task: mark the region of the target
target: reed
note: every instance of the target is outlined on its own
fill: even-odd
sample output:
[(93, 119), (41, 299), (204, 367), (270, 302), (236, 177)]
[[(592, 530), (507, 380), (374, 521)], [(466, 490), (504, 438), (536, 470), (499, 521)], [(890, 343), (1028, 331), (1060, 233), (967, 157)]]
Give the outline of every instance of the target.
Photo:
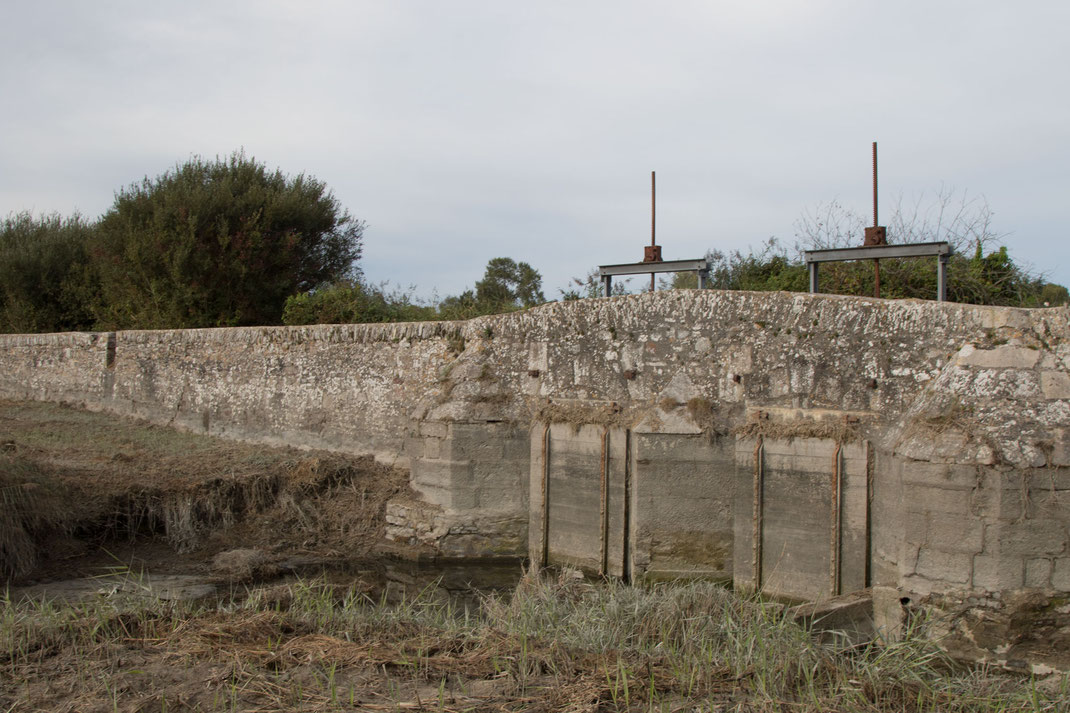
[(303, 710), (358, 710), (855, 711), (1048, 712), (1067, 710), (1068, 678), (1039, 681), (990, 670), (955, 665), (917, 631), (892, 644), (851, 647), (815, 637), (772, 604), (701, 582), (636, 587), (529, 571), (513, 594), (486, 596), (479, 611), (459, 607), (430, 587), (394, 604), (316, 579), (257, 589), (226, 600), (185, 604), (140, 597), (99, 596), (82, 602), (0, 600), (0, 710), (78, 709), (158, 711)]

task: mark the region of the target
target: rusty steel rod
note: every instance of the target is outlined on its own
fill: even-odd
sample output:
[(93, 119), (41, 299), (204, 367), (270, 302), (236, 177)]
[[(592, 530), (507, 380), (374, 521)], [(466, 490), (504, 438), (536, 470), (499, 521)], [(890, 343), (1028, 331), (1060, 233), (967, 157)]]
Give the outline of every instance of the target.
[(842, 443), (837, 443), (833, 458), (831, 490), (830, 584), (830, 596), (836, 596), (840, 594), (841, 584), (841, 568), (840, 563), (842, 547), (842, 482), (843, 476)]
[(878, 175), (877, 152), (877, 141), (872, 142), (872, 161), (873, 183), (873, 227), (879, 227), (878, 214)]
[[(872, 162), (873, 184), (873, 225), (875, 228), (879, 226), (878, 215), (878, 174), (877, 151), (877, 141), (872, 142)], [(880, 272), (879, 259), (874, 259), (875, 280), (874, 293), (875, 298), (880, 298)]]
[(542, 448), (543, 456), (543, 467), (541, 487), (542, 499), (542, 525), (541, 550), (539, 560), (539, 566), (544, 567), (548, 566), (549, 546), (549, 490), (551, 446), (550, 441), (550, 425), (548, 421), (544, 427)]
[(630, 526), (629, 520), (630, 516), (629, 509), (631, 464), (632, 448), (630, 429), (624, 429), (625, 447), (623, 470), (623, 488), (621, 516), (621, 577), (624, 582), (628, 582), (630, 578), (631, 567), (629, 562), (630, 556), (629, 540)]
[(871, 443), (868, 439), (864, 441), (866, 463), (865, 522), (865, 553), (864, 586), (869, 588), (872, 584), (871, 562), (872, 554), (872, 504), (874, 464), (874, 451)]
[(604, 577), (608, 572), (609, 519), (608, 502), (609, 454), (609, 427), (605, 426), (602, 433), (601, 462), (600, 505), (600, 543), (599, 574)]
[[(656, 247), (655, 231), (656, 227), (656, 194), (655, 173), (653, 170), (651, 173), (651, 247)], [(655, 273), (651, 273), (651, 292), (655, 292)]]
[(762, 583), (762, 546), (763, 526), (762, 519), (763, 515), (764, 446), (763, 437), (759, 435), (754, 449), (753, 460), (753, 503), (752, 526), (752, 570), (753, 584), (755, 591), (760, 591)]

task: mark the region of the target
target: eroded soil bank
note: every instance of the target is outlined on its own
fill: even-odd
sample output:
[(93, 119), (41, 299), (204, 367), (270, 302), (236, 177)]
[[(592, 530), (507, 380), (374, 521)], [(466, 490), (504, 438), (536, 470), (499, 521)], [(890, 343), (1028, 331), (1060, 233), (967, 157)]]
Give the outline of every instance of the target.
[(352, 570), (382, 559), (385, 502), (407, 489), (407, 473), (366, 459), (318, 451), (266, 447), (195, 435), (111, 415), (42, 403), (0, 402), (0, 578), (17, 587), (98, 575), (119, 569), (169, 575), (203, 575), (230, 582), (253, 581), (293, 572), (306, 574), (321, 566)]

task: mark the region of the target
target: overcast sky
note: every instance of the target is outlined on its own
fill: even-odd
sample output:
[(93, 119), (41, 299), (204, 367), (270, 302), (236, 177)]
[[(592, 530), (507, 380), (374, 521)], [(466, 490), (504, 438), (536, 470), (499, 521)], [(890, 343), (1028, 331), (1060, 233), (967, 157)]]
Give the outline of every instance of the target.
[(1013, 258), (1070, 285), (1067, 197), (1070, 193), (1069, 3), (1058, 0), (715, 2), (437, 0), (100, 2), (7, 3), (0, 29), (4, 58), (0, 66), (0, 214), (25, 210), (97, 217), (110, 206), (116, 189), (166, 170), (194, 155), (210, 158), (240, 149), (271, 167), (322, 179), (350, 212), (367, 222), (363, 267), (368, 280), (418, 285), (421, 295), (456, 293), (474, 284), (490, 257), (505, 256), (529, 262), (542, 273), (547, 298), (597, 264), (639, 261), (650, 232), (650, 170), (657, 170), (657, 235), (666, 259), (699, 258), (708, 249), (749, 249), (772, 235), (791, 245), (799, 216), (833, 200), (867, 215), (871, 212), (871, 141), (879, 141), (881, 218), (898, 199), (927, 201), (949, 188), (986, 202)]

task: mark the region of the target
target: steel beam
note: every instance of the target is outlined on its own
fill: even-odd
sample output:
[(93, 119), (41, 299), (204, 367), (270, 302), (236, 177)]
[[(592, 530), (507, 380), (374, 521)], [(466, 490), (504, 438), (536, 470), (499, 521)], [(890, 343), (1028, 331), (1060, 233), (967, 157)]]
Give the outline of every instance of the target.
[(599, 266), (599, 275), (603, 278), (608, 276), (672, 272), (693, 271), (703, 272), (709, 270), (709, 264), (706, 259), (698, 260), (684, 260), (631, 263)]
[[(938, 260), (937, 273), (937, 301), (946, 301), (947, 281), (947, 265), (951, 250), (950, 244), (945, 241), (937, 242), (874, 246), (804, 251), (804, 260), (808, 268), (809, 278), (809, 290), (812, 294), (818, 292), (818, 265), (823, 262), (863, 260), (870, 259), (877, 260), (887, 258), (908, 258), (936, 256)], [(879, 286), (879, 271), (877, 277)]]
[(949, 255), (951, 251), (949, 242), (933, 242), (896, 245), (875, 246), (804, 251), (804, 262), (809, 263), (871, 259), (902, 258)]

